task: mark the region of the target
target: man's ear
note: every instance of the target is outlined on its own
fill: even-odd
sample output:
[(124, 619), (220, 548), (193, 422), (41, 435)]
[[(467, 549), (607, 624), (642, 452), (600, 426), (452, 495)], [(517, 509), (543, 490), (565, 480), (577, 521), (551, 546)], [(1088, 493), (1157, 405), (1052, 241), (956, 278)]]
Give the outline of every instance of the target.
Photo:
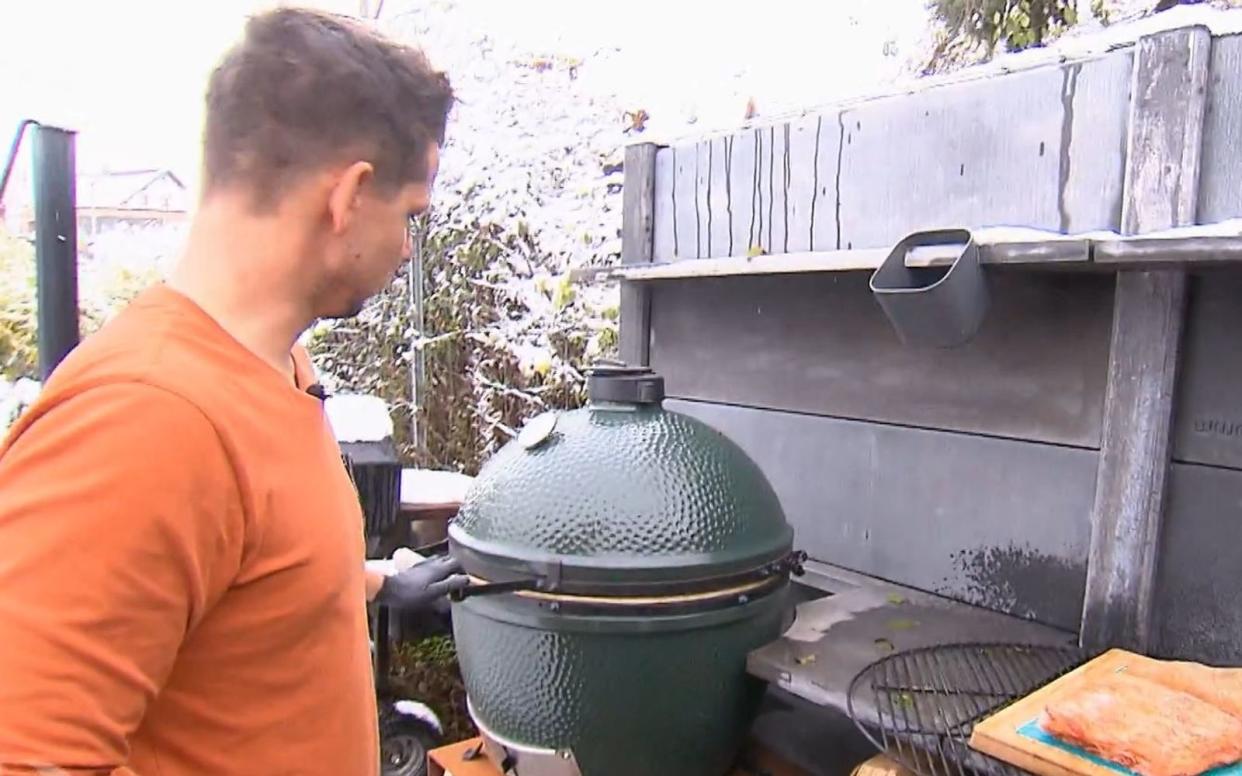
[(374, 176), (374, 168), (369, 162), (359, 161), (351, 164), (338, 175), (329, 193), (328, 207), (333, 233), (341, 234), (349, 227), (359, 208), (361, 196), (372, 183)]

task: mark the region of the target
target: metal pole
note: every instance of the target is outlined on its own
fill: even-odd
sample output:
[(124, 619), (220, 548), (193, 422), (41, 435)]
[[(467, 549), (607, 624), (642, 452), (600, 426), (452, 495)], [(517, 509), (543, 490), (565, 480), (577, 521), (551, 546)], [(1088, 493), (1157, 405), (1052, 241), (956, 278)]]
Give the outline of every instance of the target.
[(0, 201), (2, 201), (12, 172), (16, 162), (17, 157), (25, 131), (29, 127), (37, 122), (28, 119), (20, 122), (13, 138), (3, 170), (0, 174)]
[(36, 127), (33, 150), (36, 253), (38, 351), (41, 377), (46, 380), (56, 366), (79, 341), (77, 266), (75, 168), (75, 136), (72, 131), (40, 125)]
[[(414, 248), (410, 270), (410, 282), (411, 302), (415, 328), (420, 340), (425, 338), (425, 306), (423, 276), (423, 246), (424, 232), (421, 228), (414, 234)], [(425, 429), (419, 421), (419, 415), (422, 407), (425, 385), (425, 350), (420, 346), (414, 350), (413, 357), (411, 381), (412, 419), (412, 439), (416, 447), (421, 453), (425, 448)]]

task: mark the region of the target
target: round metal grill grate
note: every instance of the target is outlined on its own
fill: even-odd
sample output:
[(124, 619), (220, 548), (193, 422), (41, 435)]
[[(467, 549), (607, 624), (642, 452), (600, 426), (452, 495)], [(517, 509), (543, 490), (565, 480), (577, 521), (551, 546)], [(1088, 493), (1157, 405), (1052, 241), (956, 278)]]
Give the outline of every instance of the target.
[(849, 713), (860, 730), (878, 748), (919, 776), (966, 776), (973, 773), (1010, 776), (1026, 772), (972, 750), (968, 743), (975, 724), (1009, 703), (1019, 699), (1085, 662), (1091, 655), (1083, 650), (1067, 647), (1008, 644), (953, 644), (910, 650), (890, 655), (865, 668), (851, 683), (848, 698)]

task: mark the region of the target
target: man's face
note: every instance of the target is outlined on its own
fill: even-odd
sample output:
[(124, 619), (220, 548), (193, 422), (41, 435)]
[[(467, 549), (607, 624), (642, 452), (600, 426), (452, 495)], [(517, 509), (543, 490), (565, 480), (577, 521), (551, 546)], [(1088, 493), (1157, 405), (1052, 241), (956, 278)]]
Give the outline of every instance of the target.
[(329, 257), (325, 283), (319, 295), (319, 317), (342, 318), (358, 315), (367, 300), (379, 293), (389, 284), (403, 262), (408, 260), (412, 252), (411, 219), (429, 209), (432, 186), (438, 169), (439, 148), (433, 144), (429, 147), (426, 180), (408, 183), (393, 191), (363, 185), (352, 204), (353, 209), (348, 226), (335, 242), (336, 248)]

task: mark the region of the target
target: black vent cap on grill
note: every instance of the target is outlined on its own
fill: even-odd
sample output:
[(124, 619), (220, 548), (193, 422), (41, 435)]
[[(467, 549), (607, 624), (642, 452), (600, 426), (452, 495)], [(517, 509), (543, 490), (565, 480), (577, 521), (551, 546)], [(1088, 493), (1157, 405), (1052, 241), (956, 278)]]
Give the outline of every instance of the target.
[(609, 402), (639, 404), (660, 404), (665, 397), (664, 379), (647, 367), (633, 367), (617, 362), (603, 362), (592, 366), (587, 372), (587, 387), (589, 399), (593, 402)]

